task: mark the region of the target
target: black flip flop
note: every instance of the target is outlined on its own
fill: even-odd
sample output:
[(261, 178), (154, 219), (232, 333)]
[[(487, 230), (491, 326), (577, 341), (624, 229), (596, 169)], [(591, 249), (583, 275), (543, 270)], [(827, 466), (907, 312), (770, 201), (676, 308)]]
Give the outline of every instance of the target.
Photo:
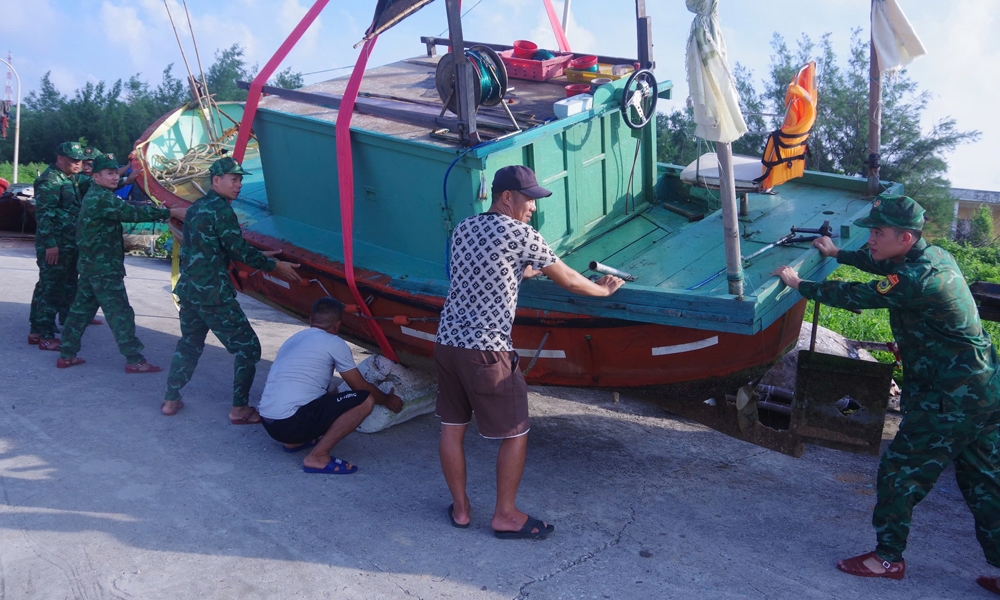
[(452, 503), (448, 508), (448, 513), (451, 523), (453, 527), (458, 528), (467, 529), (471, 524), (471, 520), (470, 523), (461, 524), (456, 521), (453, 516), (453, 510), (454, 506)]
[[(526, 522), (519, 531), (502, 531), (494, 530), (495, 537), (499, 539), (545, 539), (547, 535), (554, 531), (554, 525), (550, 524), (546, 524), (542, 521), (529, 516)], [(537, 532), (533, 532), (532, 529), (537, 529)]]

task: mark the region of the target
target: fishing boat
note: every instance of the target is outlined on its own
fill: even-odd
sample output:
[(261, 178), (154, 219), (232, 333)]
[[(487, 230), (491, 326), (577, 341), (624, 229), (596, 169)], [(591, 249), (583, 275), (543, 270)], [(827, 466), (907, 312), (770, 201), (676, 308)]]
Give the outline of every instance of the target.
[[(247, 103), (192, 102), (151, 124), (136, 146), (147, 173), (138, 181), (147, 194), (170, 207), (187, 205), (205, 192), (204, 168), (224, 152), (241, 158), (246, 170), (241, 196), (232, 203), (248, 240), (261, 250), (282, 250), (281, 258), (300, 264), (301, 286), (234, 262), (230, 276), (238, 290), (304, 318), (317, 297), (331, 295), (346, 303), (345, 334), (406, 364), (432, 356), (437, 323), (448, 288), (449, 237), (459, 220), (487, 210), (489, 183), (497, 169), (514, 163), (530, 166), (553, 196), (540, 200), (531, 223), (565, 263), (589, 275), (613, 270), (627, 276), (629, 282), (610, 298), (577, 297), (542, 277), (522, 282), (512, 337), (529, 383), (620, 388), (673, 384), (760, 370), (796, 344), (806, 302), (771, 274), (777, 265), (794, 264), (805, 279), (825, 279), (837, 266), (814, 251), (804, 231), (832, 234), (841, 248), (860, 248), (868, 234), (850, 224), (870, 209), (866, 180), (810, 171), (767, 192), (754, 187), (741, 191), (736, 237), (738, 264), (728, 266), (720, 192), (701, 174), (684, 178), (685, 167), (656, 162), (655, 102), (671, 96), (672, 82), (653, 70), (651, 24), (639, 0), (636, 57), (596, 56), (597, 71), (572, 70), (570, 61), (588, 58), (561, 48), (537, 59), (514, 60), (517, 47), (463, 40), (457, 0), (448, 0), (449, 38), (424, 37), (425, 53), (366, 70), (365, 59), (378, 34), (430, 0), (380, 2), (354, 74), (290, 91), (263, 85), (325, 3), (320, 0), (252, 84)], [(566, 98), (568, 84), (603, 77), (585, 98)], [(465, 48), (465, 60), (455, 60), (454, 48)], [(561, 64), (547, 71), (550, 59)]]

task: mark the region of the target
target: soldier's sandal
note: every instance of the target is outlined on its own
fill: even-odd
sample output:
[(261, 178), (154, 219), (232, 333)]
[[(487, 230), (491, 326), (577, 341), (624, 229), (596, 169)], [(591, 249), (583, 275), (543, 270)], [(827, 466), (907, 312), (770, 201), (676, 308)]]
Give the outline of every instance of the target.
[(40, 350), (55, 351), (59, 351), (61, 343), (59, 339), (40, 339), (38, 346)]
[(41, 338), (39, 334), (34, 333), (30, 333), (28, 337), (28, 344), (31, 345), (37, 345), (40, 341)]
[(252, 408), (250, 412), (238, 418), (230, 418), (232, 425), (248, 425), (261, 423), (261, 418), (256, 408)]
[(160, 367), (151, 364), (143, 360), (142, 362), (135, 364), (125, 364), (125, 370), (127, 374), (133, 374), (154, 373), (163, 371)]
[(981, 576), (976, 579), (977, 584), (985, 589), (994, 593), (1000, 595), (1000, 578), (994, 577)]
[(169, 411), (165, 409), (166, 405), (166, 400), (161, 406), (161, 412), (166, 416), (174, 416), (184, 407), (184, 403), (178, 399), (173, 406), (173, 409), (169, 410)]
[[(848, 559), (838, 561), (837, 568), (842, 571), (849, 574), (862, 577), (899, 579), (903, 579), (905, 572), (905, 561), (895, 562), (889, 562), (879, 557), (874, 551), (866, 554)], [(873, 570), (864, 562), (870, 558), (880, 563), (882, 567), (885, 571), (880, 573)]]
[(57, 361), (56, 366), (61, 369), (83, 364), (87, 361), (81, 358), (74, 357), (72, 358), (59, 358)]

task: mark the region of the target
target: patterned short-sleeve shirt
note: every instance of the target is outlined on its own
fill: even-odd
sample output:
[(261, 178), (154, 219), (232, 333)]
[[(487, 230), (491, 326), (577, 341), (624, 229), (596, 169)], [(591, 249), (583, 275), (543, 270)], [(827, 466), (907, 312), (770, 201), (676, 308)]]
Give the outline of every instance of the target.
[(539, 233), (532, 227), (508, 216), (495, 213), (485, 213), (467, 218), (460, 222), (452, 234), (450, 275), (450, 287), (441, 316), (436, 341), (443, 345), (487, 351), (509, 351), (513, 349), (511, 334), (520, 283), (526, 267), (541, 269), (555, 263), (557, 258)]

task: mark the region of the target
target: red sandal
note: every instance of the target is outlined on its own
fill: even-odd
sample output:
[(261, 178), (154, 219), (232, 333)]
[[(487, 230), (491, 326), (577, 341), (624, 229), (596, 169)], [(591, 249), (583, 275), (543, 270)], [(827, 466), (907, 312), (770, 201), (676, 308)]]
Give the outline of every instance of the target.
[(977, 584), (987, 590), (996, 594), (1000, 595), (1000, 577), (993, 577), (981, 576), (976, 579)]
[[(905, 572), (905, 561), (893, 562), (886, 561), (874, 552), (872, 552), (845, 560), (838, 561), (837, 568), (842, 571), (849, 574), (862, 577), (899, 579), (903, 579)], [(872, 570), (865, 562), (870, 558), (881, 564), (884, 571), (880, 573)]]
[(36, 333), (30, 333), (27, 339), (29, 345), (38, 345), (41, 339), (40, 335)]
[(53, 339), (40, 339), (37, 347), (41, 350), (54, 351), (59, 351), (60, 349), (61, 343), (59, 339), (51, 338)]
[(63, 369), (82, 364), (86, 363), (85, 359), (74, 357), (72, 358), (59, 358), (56, 364), (57, 368)]
[(127, 374), (140, 374), (161, 372), (162, 368), (151, 364), (144, 360), (142, 362), (135, 364), (125, 364), (125, 370)]

